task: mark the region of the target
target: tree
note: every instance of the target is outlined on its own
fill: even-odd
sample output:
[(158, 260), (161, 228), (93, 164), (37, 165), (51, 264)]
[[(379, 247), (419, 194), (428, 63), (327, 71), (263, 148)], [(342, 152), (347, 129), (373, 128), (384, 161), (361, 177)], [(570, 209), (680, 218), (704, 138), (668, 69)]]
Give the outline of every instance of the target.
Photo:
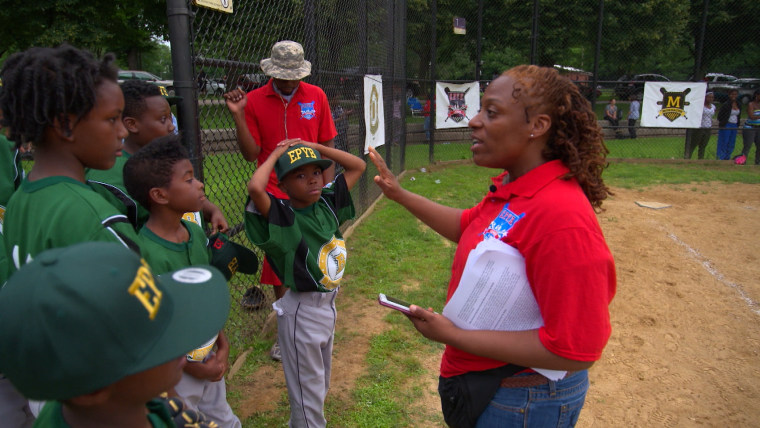
[(116, 2), (101, 0), (34, 0), (36, 1), (19, 2), (13, 7), (5, 7), (0, 14), (0, 40), (4, 41), (0, 51), (0, 55), (10, 52), (23, 50), (33, 46), (54, 46), (65, 42), (77, 47), (87, 49), (99, 56), (107, 52), (113, 52), (121, 59), (125, 59), (130, 68), (140, 68), (140, 59), (141, 53), (154, 47), (154, 37), (167, 38), (166, 2), (155, 0), (135, 0), (128, 2)]

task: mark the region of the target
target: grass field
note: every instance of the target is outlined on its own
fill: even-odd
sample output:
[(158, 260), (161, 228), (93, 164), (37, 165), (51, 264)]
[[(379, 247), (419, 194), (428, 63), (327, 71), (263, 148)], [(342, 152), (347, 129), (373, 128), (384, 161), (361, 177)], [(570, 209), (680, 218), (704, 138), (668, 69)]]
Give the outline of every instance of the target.
[[(440, 311), (444, 302), (451, 261), (455, 247), (418, 221), (397, 204), (382, 198), (372, 213), (365, 219), (347, 240), (351, 252), (349, 272), (343, 282), (339, 304), (339, 313), (361, 302), (374, 302), (379, 291)], [(422, 389), (416, 385), (426, 355), (440, 356), (442, 345), (423, 339), (405, 318), (393, 310), (383, 317), (387, 325), (383, 332), (372, 337), (366, 355), (354, 356), (365, 359), (366, 370), (358, 378), (349, 398), (328, 399), (326, 411), (332, 426), (349, 427), (387, 427), (412, 426), (412, 421), (419, 422), (413, 410)], [(739, 167), (718, 162), (684, 162), (666, 163), (641, 161), (611, 161), (604, 179), (610, 186), (643, 189), (649, 186), (668, 183), (733, 182), (760, 184), (760, 168), (752, 166)], [(419, 167), (409, 168), (402, 181), (404, 187), (443, 204), (465, 208), (479, 201), (489, 177), (497, 171), (478, 167), (469, 162), (434, 166), (426, 165), (427, 173), (420, 172)], [(288, 408), (286, 397), (273, 397), (277, 402), (273, 410), (254, 414), (243, 422), (246, 427), (282, 425), (287, 422)], [(241, 373), (233, 383), (231, 390), (238, 390), (235, 382), (244, 383), (246, 374), (250, 375), (269, 363), (266, 351), (269, 341), (256, 343)], [(353, 352), (340, 347), (352, 339), (339, 329), (336, 335), (336, 352)], [(465, 145), (452, 145), (441, 157), (457, 159), (465, 150)], [(420, 148), (414, 146), (407, 149), (407, 158), (423, 158), (427, 152), (417, 153)], [(423, 426), (440, 426), (440, 420), (431, 415)], [(233, 406), (238, 405), (244, 396), (231, 396)]]

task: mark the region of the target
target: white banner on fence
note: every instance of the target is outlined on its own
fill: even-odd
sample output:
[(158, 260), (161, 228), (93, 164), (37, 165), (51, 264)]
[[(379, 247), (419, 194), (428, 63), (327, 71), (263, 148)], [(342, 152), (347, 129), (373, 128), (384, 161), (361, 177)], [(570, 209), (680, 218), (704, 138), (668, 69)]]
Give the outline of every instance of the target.
[(364, 75), (364, 116), (366, 133), (364, 153), (369, 154), (368, 149), (370, 146), (375, 147), (382, 146), (385, 142), (384, 130), (385, 131), (383, 102), (382, 75)]
[(707, 86), (705, 82), (645, 82), (644, 97), (642, 104), (641, 126), (648, 127), (695, 128), (700, 127), (704, 102)]
[(467, 127), (469, 120), (480, 110), (480, 98), (478, 82), (473, 82), (460, 84), (441, 82), (436, 82), (435, 128), (439, 129)]

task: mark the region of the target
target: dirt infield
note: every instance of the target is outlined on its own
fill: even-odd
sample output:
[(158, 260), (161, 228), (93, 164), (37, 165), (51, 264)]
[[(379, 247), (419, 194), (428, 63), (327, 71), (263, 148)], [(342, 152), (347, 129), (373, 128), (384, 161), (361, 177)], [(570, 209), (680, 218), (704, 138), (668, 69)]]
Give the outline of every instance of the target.
[[(603, 357), (590, 371), (591, 387), (578, 427), (757, 426), (760, 416), (760, 226), (760, 186), (740, 184), (662, 185), (644, 190), (614, 189), (616, 195), (606, 202), (599, 219), (616, 261), (618, 280), (617, 294), (611, 306), (613, 333)], [(350, 400), (355, 381), (365, 370), (363, 359), (356, 356), (366, 353), (370, 337), (388, 328), (383, 318), (387, 312), (377, 305), (358, 305), (339, 300), (339, 328), (344, 343), (336, 342), (332, 384), (328, 400)], [(273, 405), (254, 398), (262, 390), (284, 392), (281, 370), (266, 366), (249, 378), (241, 394), (253, 393), (251, 400), (242, 402), (238, 412), (242, 418), (255, 412), (271, 409)], [(428, 373), (420, 381), (428, 386), (429, 393), (422, 395), (413, 412), (421, 422), (440, 412), (436, 389), (439, 358), (422, 357)], [(669, 208), (655, 209), (640, 207), (635, 201), (668, 203)]]
[[(583, 427), (627, 426), (757, 426), (760, 414), (760, 309), (760, 186), (741, 184), (663, 186), (643, 191), (618, 189), (599, 218), (617, 263), (618, 291), (611, 307), (613, 333), (602, 360), (593, 367), (591, 373), (592, 386), (579, 425)], [(637, 206), (634, 201), (653, 201), (671, 204), (670, 208), (655, 210)]]

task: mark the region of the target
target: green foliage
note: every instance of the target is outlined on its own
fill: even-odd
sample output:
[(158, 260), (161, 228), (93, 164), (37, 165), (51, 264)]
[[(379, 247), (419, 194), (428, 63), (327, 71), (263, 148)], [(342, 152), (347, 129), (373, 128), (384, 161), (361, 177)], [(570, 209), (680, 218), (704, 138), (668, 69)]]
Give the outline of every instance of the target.
[(0, 13), (0, 40), (4, 41), (0, 53), (24, 50), (32, 46), (54, 46), (65, 42), (80, 48), (88, 49), (99, 56), (107, 52), (114, 52), (118, 57), (126, 60), (132, 68), (140, 68), (140, 53), (152, 49), (154, 36), (165, 37), (167, 33), (166, 5), (164, 1), (152, 0), (139, 0), (128, 2), (114, 2), (102, 0), (37, 0), (32, 2), (18, 2), (12, 7), (4, 7)]

